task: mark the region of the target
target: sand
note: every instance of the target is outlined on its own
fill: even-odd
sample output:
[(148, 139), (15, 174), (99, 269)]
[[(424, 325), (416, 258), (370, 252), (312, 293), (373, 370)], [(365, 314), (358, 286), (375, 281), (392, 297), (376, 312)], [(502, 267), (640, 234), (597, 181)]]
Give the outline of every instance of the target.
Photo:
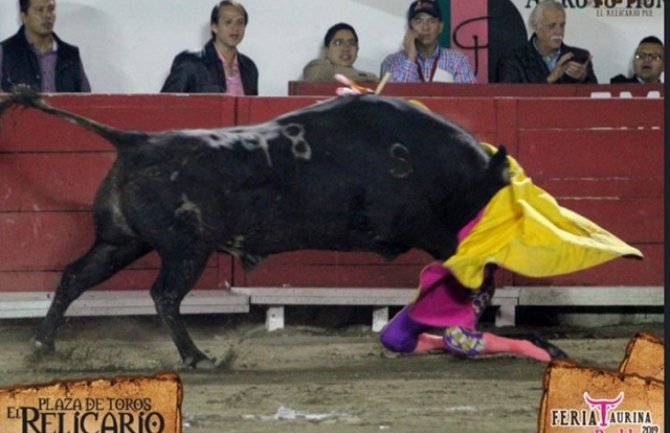
[[(441, 353), (401, 357), (384, 349), (367, 325), (341, 326), (288, 325), (285, 329), (269, 333), (259, 321), (238, 321), (225, 316), (189, 317), (189, 328), (198, 346), (218, 361), (216, 370), (200, 371), (183, 368), (167, 332), (155, 317), (70, 318), (58, 333), (56, 355), (45, 359), (35, 359), (28, 343), (39, 322), (33, 319), (0, 321), (0, 386), (45, 383), (53, 380), (178, 371), (185, 388), (182, 410), (185, 433), (224, 432), (284, 432), (301, 433), (324, 432), (416, 432), (525, 433), (537, 431), (537, 416), (542, 393), (542, 378), (546, 365), (535, 361), (508, 356), (494, 356), (475, 359), (461, 359)], [(663, 338), (663, 326), (659, 324), (590, 328), (542, 327), (537, 329), (581, 364), (616, 369), (624, 357), (627, 341), (638, 331), (647, 330)], [(500, 333), (515, 336), (531, 330), (527, 327), (499, 328)]]

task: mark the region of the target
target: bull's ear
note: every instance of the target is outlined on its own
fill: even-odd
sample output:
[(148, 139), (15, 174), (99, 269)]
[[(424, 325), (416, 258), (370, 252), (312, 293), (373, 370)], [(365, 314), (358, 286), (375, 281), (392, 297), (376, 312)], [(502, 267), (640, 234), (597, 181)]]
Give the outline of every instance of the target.
[(507, 159), (507, 152), (506, 147), (502, 145), (498, 147), (498, 151), (494, 154), (489, 162), (488, 172), (491, 177), (498, 180), (503, 184), (506, 185), (510, 183), (510, 178), (511, 178), (508, 160)]

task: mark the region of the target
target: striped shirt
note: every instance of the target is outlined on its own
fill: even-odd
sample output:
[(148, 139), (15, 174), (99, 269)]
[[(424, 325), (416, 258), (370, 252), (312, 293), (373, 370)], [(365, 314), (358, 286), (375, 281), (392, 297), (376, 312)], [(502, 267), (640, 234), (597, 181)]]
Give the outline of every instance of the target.
[[(448, 72), (453, 76), (455, 83), (475, 83), (476, 79), (470, 65), (468, 57), (459, 51), (438, 47), (429, 58), (425, 59), (420, 55), (416, 55), (418, 63), (409, 61), (406, 56), (404, 51), (400, 51), (386, 57), (382, 63), (381, 68), (381, 77), (387, 72), (391, 72), (390, 82), (411, 82), (432, 81), (432, 74), (436, 62), (438, 68)], [(424, 80), (420, 79), (420, 70), (422, 73)]]

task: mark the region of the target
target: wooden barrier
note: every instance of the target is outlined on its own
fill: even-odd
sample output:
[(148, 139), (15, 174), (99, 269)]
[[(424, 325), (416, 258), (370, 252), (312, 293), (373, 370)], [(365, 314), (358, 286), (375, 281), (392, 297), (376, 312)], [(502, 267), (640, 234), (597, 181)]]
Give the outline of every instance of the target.
[[(386, 83), (382, 93), (388, 96), (419, 97), (431, 96), (436, 97), (579, 97), (589, 97), (593, 94), (609, 93), (612, 97), (642, 97), (653, 96), (664, 97), (665, 91), (664, 84), (633, 84), (629, 83), (615, 84), (562, 84), (558, 85), (494, 83), (482, 84), (425, 83)], [(288, 86), (288, 96), (335, 96), (335, 90), (343, 85), (336, 82), (329, 83), (300, 81), (289, 81)], [(362, 82), (361, 85), (372, 89), (376, 88), (377, 82)]]
[[(35, 110), (15, 110), (6, 114), (0, 122), (0, 258), (0, 292), (33, 291), (52, 291), (57, 285), (62, 268), (85, 252), (95, 239), (90, 210), (96, 189), (111, 166), (116, 154), (110, 143), (80, 127)], [(203, 128), (235, 125), (236, 98), (190, 95), (150, 95), (56, 95), (48, 98), (54, 105), (119, 128), (157, 131), (175, 128)], [(152, 252), (95, 289), (102, 290), (146, 290), (151, 287), (159, 265), (158, 256)], [(212, 257), (196, 288), (221, 288), (231, 279), (232, 258), (223, 255)]]
[[(499, 286), (661, 286), (663, 282), (663, 130), (663, 99), (639, 98), (489, 97), (416, 97), (434, 111), (466, 127), (478, 140), (506, 145), (536, 183), (557, 197), (560, 203), (588, 217), (642, 250), (646, 257), (643, 261), (619, 260), (591, 270), (560, 277), (537, 280), (503, 272), (497, 277)], [(34, 110), (8, 112), (0, 124), (0, 292), (46, 292), (54, 290), (63, 267), (84, 252), (93, 240), (90, 208), (95, 191), (116, 156), (110, 144), (84, 129)], [(295, 287), (342, 289), (363, 288), (415, 288), (419, 270), (432, 260), (427, 254), (414, 250), (389, 263), (372, 254), (314, 251), (303, 251), (276, 255), (261, 263), (254, 272), (245, 274), (238, 262), (225, 255), (213, 256), (196, 289)], [(180, 128), (204, 128), (258, 123), (325, 99), (321, 96), (232, 98), (218, 95), (54, 95), (48, 98), (55, 105), (117, 127), (152, 131)], [(160, 260), (152, 253), (95, 289), (100, 290), (149, 290)]]
[[(529, 174), (556, 197), (564, 205), (592, 219), (640, 249), (646, 257), (644, 261), (618, 260), (591, 270), (539, 282), (539, 284), (566, 285), (644, 285), (661, 284), (660, 272), (663, 268), (663, 163), (664, 159), (663, 138), (664, 123), (662, 100), (631, 99), (611, 99), (552, 100), (548, 103), (532, 99), (518, 100), (517, 154)], [(518, 275), (514, 282), (522, 285), (534, 284)], [(579, 104), (579, 109), (575, 111), (575, 102)]]
[[(498, 285), (574, 285), (578, 286), (661, 285), (663, 278), (663, 99), (633, 98), (590, 99), (585, 98), (452, 98), (416, 97), (433, 111), (451, 119), (471, 131), (479, 140), (507, 146), (536, 183), (557, 197), (561, 204), (585, 215), (642, 250), (646, 257), (644, 261), (620, 260), (586, 271), (564, 276), (537, 280), (502, 272), (497, 281)], [(371, 266), (383, 266), (376, 257), (362, 254), (350, 264), (340, 259), (345, 253), (322, 253), (298, 252), (278, 255), (261, 264), (254, 273), (247, 275), (236, 264), (236, 285), (249, 286), (328, 286), (337, 287), (368, 286), (405, 287), (417, 277), (412, 273), (427, 263), (427, 256), (410, 254), (403, 259), (405, 264), (415, 264), (408, 269), (401, 261), (382, 268), (383, 272), (370, 272)], [(241, 124), (265, 121), (279, 114), (306, 106), (323, 98), (305, 96), (292, 98), (247, 98), (240, 100), (238, 120)]]

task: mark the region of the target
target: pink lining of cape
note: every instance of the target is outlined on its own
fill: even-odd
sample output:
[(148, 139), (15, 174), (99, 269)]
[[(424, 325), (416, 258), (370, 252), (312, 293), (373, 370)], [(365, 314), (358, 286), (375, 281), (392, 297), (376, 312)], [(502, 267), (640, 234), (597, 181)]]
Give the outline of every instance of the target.
[[(440, 262), (432, 262), (420, 272), (418, 294), (409, 309), (409, 314), (412, 319), (423, 324), (436, 327), (461, 326), (471, 329), (475, 328), (477, 319), (472, 304), (473, 291), (459, 283), (452, 273)], [(461, 242), (483, 216), (483, 208), (476, 216), (458, 232), (458, 241)]]

